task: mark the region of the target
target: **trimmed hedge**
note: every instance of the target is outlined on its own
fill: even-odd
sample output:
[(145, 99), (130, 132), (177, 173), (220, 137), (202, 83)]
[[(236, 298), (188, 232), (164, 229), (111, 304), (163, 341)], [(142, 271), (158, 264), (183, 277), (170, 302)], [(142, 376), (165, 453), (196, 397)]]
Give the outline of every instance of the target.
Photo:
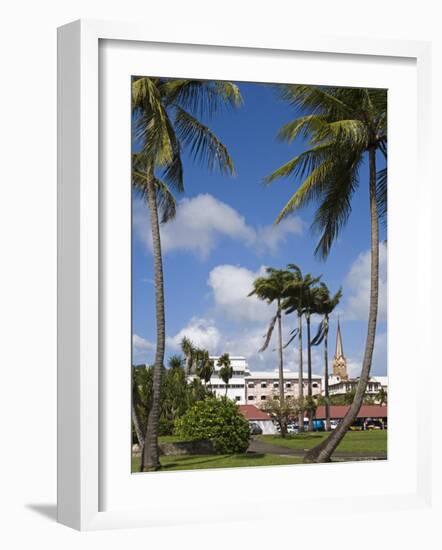
[(238, 406), (230, 399), (210, 397), (193, 405), (186, 414), (177, 420), (175, 426), (175, 434), (183, 438), (208, 440), (212, 442), (216, 453), (223, 454), (244, 453), (247, 449), (249, 444), (250, 432), (248, 423), (239, 410)]

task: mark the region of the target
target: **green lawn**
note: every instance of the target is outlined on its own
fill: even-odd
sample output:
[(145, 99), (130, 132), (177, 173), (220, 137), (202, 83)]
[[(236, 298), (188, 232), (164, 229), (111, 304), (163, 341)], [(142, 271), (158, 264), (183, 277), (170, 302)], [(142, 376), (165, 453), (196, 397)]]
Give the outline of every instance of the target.
[[(362, 453), (377, 452), (387, 452), (387, 430), (375, 430), (371, 431), (354, 431), (348, 432), (336, 450), (344, 452), (358, 452)], [(308, 433), (292, 435), (282, 438), (278, 435), (263, 435), (257, 437), (266, 442), (289, 448), (306, 450), (314, 446), (323, 440), (327, 435), (326, 433)]]
[[(248, 467), (253, 466), (283, 465), (298, 464), (302, 462), (301, 457), (282, 457), (277, 455), (267, 454), (245, 454), (221, 455), (161, 456), (160, 460), (162, 467), (162, 471), (191, 470), (199, 469), (226, 468)], [(132, 457), (132, 472), (139, 472), (139, 457)]]

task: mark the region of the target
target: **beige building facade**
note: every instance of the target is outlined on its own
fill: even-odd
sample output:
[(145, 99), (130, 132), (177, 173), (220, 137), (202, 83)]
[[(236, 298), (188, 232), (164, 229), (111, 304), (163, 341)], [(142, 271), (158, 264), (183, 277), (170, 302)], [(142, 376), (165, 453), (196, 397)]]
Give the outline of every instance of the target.
[[(277, 370), (268, 372), (263, 371), (261, 372), (256, 371), (251, 373), (245, 380), (245, 400), (246, 404), (259, 406), (264, 404), (269, 400), (274, 399), (279, 397), (279, 375)], [(284, 396), (296, 398), (299, 396), (299, 378), (298, 374), (290, 371), (284, 371)], [(312, 394), (315, 395), (321, 394), (322, 390), (322, 377), (317, 375), (312, 375)], [(306, 377), (303, 379), (304, 395), (307, 395), (308, 380)]]

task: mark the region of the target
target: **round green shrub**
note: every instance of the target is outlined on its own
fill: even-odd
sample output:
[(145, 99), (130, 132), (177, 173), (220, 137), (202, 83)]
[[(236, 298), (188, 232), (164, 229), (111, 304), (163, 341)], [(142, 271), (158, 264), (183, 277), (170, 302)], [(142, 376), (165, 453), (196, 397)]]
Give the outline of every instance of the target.
[(175, 435), (188, 439), (202, 439), (211, 441), (217, 453), (222, 454), (242, 453), (246, 451), (249, 445), (250, 433), (248, 422), (243, 416), (234, 402), (225, 398), (211, 397), (196, 403), (180, 418), (175, 422)]

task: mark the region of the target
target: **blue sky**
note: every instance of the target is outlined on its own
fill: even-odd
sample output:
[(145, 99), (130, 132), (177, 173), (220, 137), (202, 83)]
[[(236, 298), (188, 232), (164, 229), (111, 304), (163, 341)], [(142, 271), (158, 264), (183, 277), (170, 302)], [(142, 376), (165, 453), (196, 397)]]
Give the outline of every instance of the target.
[[(209, 174), (204, 167), (196, 163), (184, 152), (185, 193), (177, 197), (179, 204), (176, 219), (161, 227), (163, 241), (166, 307), (167, 356), (178, 352), (180, 338), (185, 334), (214, 354), (224, 352), (246, 356), (253, 370), (271, 370), (277, 367), (274, 345), (262, 355), (257, 352), (274, 308), (247, 296), (254, 278), (267, 266), (282, 268), (288, 263), (296, 263), (306, 272), (322, 276), (332, 292), (343, 286), (343, 298), (332, 321), (329, 348), (333, 356), (337, 314), (340, 318), (346, 355), (351, 375), (357, 375), (362, 360), (368, 311), (369, 241), (369, 223), (367, 169), (365, 164), (361, 170), (361, 184), (353, 199), (351, 217), (325, 262), (313, 255), (318, 236), (311, 233), (310, 227), (314, 205), (291, 216), (278, 226), (273, 225), (275, 218), (299, 183), (289, 179), (278, 180), (270, 186), (262, 185), (263, 178), (304, 149), (302, 141), (290, 145), (276, 141), (277, 130), (284, 124), (299, 115), (295, 109), (282, 102), (270, 86), (250, 83), (238, 83), (245, 103), (241, 108), (219, 114), (209, 122), (210, 127), (227, 147), (234, 161), (237, 176), (230, 177), (215, 173)], [(133, 245), (132, 268), (133, 306), (133, 363), (153, 362), (155, 334), (153, 264), (150, 248), (148, 211), (142, 201), (133, 197)], [(381, 246), (381, 280), (380, 317), (372, 373), (380, 375), (386, 373), (386, 245)], [(287, 368), (297, 370), (296, 349), (286, 348), (285, 359)], [(313, 371), (322, 373), (322, 349), (314, 348)], [(287, 334), (296, 320), (288, 315), (284, 320), (284, 329)]]

